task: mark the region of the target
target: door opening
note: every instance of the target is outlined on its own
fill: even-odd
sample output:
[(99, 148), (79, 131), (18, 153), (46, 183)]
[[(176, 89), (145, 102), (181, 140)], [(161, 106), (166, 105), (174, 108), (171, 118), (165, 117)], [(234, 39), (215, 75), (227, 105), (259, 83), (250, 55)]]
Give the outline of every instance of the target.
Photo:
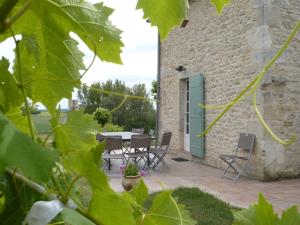
[(187, 79), (185, 80), (184, 97), (184, 150), (189, 152), (190, 150), (190, 126), (189, 111), (189, 107), (190, 101), (189, 103), (190, 98), (189, 91), (189, 79)]

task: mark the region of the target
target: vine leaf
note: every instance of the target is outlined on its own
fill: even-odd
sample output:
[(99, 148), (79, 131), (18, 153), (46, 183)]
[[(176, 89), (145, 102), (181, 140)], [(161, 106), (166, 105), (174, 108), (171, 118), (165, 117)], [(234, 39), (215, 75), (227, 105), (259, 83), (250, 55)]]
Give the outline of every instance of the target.
[(171, 191), (163, 191), (156, 196), (150, 209), (148, 213), (145, 215), (143, 223), (145, 225), (151, 225), (155, 224), (166, 225), (193, 225), (197, 224), (197, 222), (191, 218), (189, 212), (182, 206), (184, 205), (178, 205), (175, 201), (173, 197), (171, 195)]
[(254, 205), (250, 205), (248, 209), (240, 210), (233, 210), (233, 212), (232, 212), (235, 219), (233, 225), (251, 225), (256, 224), (256, 209)]
[(187, 0), (138, 0), (136, 8), (144, 10), (144, 19), (150, 19), (151, 24), (157, 26), (161, 39), (164, 40), (173, 27), (180, 25), (186, 16), (187, 10)]
[(300, 224), (300, 215), (297, 209), (297, 206), (292, 206), (284, 211), (283, 211), (280, 219), (276, 213), (275, 213), (271, 204), (265, 199), (260, 192), (258, 203), (253, 205), (250, 205), (248, 209), (239, 210), (237, 211), (232, 211), (235, 219), (233, 225), (252, 225), (256, 224), (263, 225), (296, 225)]
[(8, 111), (10, 107), (12, 107), (21, 106), (22, 102), (22, 97), (16, 82), (13, 78), (12, 74), (8, 71), (9, 66), (9, 62), (6, 58), (2, 57), (0, 61), (0, 75), (1, 73), (0, 80), (0, 106), (3, 111), (4, 112)]
[[(62, 124), (58, 124), (58, 119), (56, 118), (51, 121), (52, 125), (54, 128), (55, 136), (55, 140), (59, 149), (64, 153), (75, 151), (81, 151), (90, 150), (98, 144), (96, 137), (96, 133), (100, 131), (100, 126), (93, 120), (92, 116), (83, 113), (80, 109), (79, 111), (72, 111), (67, 113), (67, 119), (66, 123)], [(66, 118), (61, 118), (62, 121)]]
[(5, 198), (5, 203), (3, 212), (0, 213), (0, 223), (4, 225), (21, 225), (27, 213), (35, 202), (40, 200), (44, 200), (46, 196), (44, 196), (25, 185), (17, 180), (15, 180), (10, 176), (6, 174), (0, 177), (0, 189), (2, 193)]
[(141, 180), (134, 188), (130, 193), (135, 199), (138, 204), (142, 205), (147, 198), (148, 196), (148, 189), (143, 180), (142, 178)]
[(299, 215), (297, 206), (293, 206), (283, 211), (281, 219), (278, 224), (279, 225), (295, 225), (300, 224), (300, 213)]
[(16, 127), (17, 128), (24, 133), (30, 135), (30, 130), (28, 126), (28, 122), (27, 118), (23, 115), (21, 109), (18, 107), (13, 107), (15, 108), (10, 108), (10, 110), (5, 113), (5, 115)]
[(11, 123), (7, 119), (0, 111), (0, 173), (4, 172), (5, 167), (10, 167), (19, 169), (24, 175), (34, 180), (42, 182), (47, 181), (51, 173), (51, 170), (54, 166), (56, 158), (55, 154), (37, 144), (28, 136), (18, 131), (16, 127)]
[(257, 224), (272, 225), (277, 223), (278, 217), (276, 213), (274, 212), (273, 207), (270, 203), (266, 201), (266, 200), (260, 192), (259, 196), (258, 203), (255, 207), (256, 207), (256, 220)]
[[(84, 69), (84, 65), (82, 63), (82, 53), (80, 53), (77, 47), (77, 42), (71, 39), (67, 41), (59, 40), (63, 38), (63, 34), (58, 34), (52, 38), (50, 33), (46, 29), (42, 36), (46, 36), (51, 37), (51, 40), (45, 41), (45, 46), (41, 48), (38, 48), (38, 40), (27, 35), (23, 35), (22, 39), (19, 43), (21, 66), (23, 77), (25, 90), (29, 97), (35, 102), (41, 102), (46, 106), (51, 114), (54, 113), (57, 103), (63, 98), (70, 98), (74, 87), (79, 87), (80, 81), (79, 83), (80, 76), (79, 69)], [(18, 74), (18, 63), (15, 59), (15, 64), (14, 69), (16, 78), (19, 79)], [(35, 26), (42, 26), (37, 19), (35, 21)], [(34, 53), (32, 49), (37, 50), (38, 54)], [(68, 54), (74, 52), (72, 57)], [(36, 45), (36, 48), (31, 47)]]
[(63, 218), (65, 223), (69, 224), (84, 225), (95, 225), (92, 221), (88, 220), (88, 219), (77, 212), (75, 210), (67, 208), (63, 208), (65, 209), (61, 212), (61, 214)]
[[(80, 82), (80, 75), (79, 71), (85, 69), (82, 59), (83, 54), (79, 51), (77, 42), (69, 36), (71, 31), (79, 36), (89, 48), (97, 54), (101, 60), (117, 63), (121, 63), (120, 55), (123, 44), (120, 39), (120, 35), (121, 31), (114, 27), (108, 19), (113, 10), (100, 3), (94, 5), (86, 1), (76, 0), (47, 0), (43, 1), (34, 1), (28, 9), (22, 16), (22, 19), (17, 20), (11, 27), (15, 34), (22, 34), (22, 40), (19, 44), (22, 73), (23, 73), (27, 92), (34, 102), (42, 102), (53, 115), (57, 104), (63, 98), (71, 98), (71, 93), (74, 88), (79, 88)], [(15, 74), (18, 74), (17, 67), (15, 65)], [(7, 32), (3, 37), (8, 38)], [(22, 4), (17, 6), (21, 8)]]
[(100, 155), (96, 155), (94, 151), (79, 151), (75, 152), (71, 152), (63, 157), (63, 162), (64, 166), (67, 170), (74, 171), (79, 175), (84, 176), (87, 180), (92, 190), (93, 194), (89, 207), (88, 211), (91, 216), (97, 221), (101, 224), (112, 225), (131, 225), (135, 224), (133, 216), (133, 210), (131, 205), (126, 198), (115, 192), (110, 188), (107, 178), (104, 173), (100, 170), (98, 166), (95, 162), (98, 160), (94, 158), (100, 158)]
[(222, 12), (225, 6), (231, 3), (231, 0), (209, 0), (211, 1), (211, 5), (212, 3), (216, 8), (219, 15), (223, 13)]

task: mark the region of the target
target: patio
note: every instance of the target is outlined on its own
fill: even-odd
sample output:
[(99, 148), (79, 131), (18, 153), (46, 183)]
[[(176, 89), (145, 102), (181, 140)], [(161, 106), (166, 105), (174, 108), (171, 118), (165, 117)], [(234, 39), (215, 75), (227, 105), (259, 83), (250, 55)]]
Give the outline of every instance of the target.
[[(197, 187), (201, 190), (210, 193), (234, 206), (243, 207), (247, 207), (252, 203), (257, 201), (259, 192), (263, 193), (266, 198), (270, 201), (277, 212), (279, 212), (292, 205), (298, 205), (300, 208), (300, 178), (296, 179), (285, 180), (270, 182), (262, 182), (255, 180), (241, 177), (237, 183), (235, 183), (229, 179), (221, 178), (223, 171), (212, 167), (190, 161), (182, 162), (178, 162), (171, 160), (172, 156), (169, 155), (166, 161), (170, 169), (167, 171), (165, 170), (161, 172), (157, 171), (151, 171), (151, 176), (147, 175), (144, 179), (151, 193), (166, 188), (173, 189), (181, 186), (190, 187)], [(110, 176), (110, 183), (115, 191), (123, 191), (121, 184), (121, 175), (117, 176)], [(117, 170), (119, 166), (115, 166), (113, 170)]]

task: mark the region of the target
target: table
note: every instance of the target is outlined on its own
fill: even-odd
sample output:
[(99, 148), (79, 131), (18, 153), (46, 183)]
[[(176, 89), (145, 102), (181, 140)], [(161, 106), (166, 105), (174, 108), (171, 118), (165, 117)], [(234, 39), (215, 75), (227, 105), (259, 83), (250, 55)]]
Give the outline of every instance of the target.
[(125, 131), (126, 132), (103, 132), (100, 134), (107, 137), (112, 136), (122, 136), (122, 140), (125, 141), (129, 141), (131, 140), (131, 136), (134, 135), (139, 135), (141, 134), (137, 133)]

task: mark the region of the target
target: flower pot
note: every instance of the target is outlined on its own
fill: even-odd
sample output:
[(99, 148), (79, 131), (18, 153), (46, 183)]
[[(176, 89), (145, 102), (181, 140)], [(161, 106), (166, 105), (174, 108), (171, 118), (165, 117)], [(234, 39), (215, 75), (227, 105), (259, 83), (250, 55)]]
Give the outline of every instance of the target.
[(141, 175), (137, 175), (135, 176), (124, 176), (122, 180), (122, 185), (125, 191), (129, 191), (140, 181), (141, 177)]

